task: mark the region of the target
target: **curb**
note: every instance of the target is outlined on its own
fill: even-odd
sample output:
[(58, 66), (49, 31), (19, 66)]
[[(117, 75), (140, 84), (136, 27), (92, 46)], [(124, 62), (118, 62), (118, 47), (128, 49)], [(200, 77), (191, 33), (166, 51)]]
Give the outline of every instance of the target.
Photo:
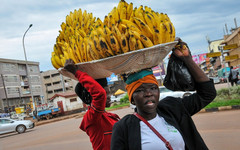
[(202, 109), (200, 112), (200, 113), (207, 112), (213, 112), (220, 111), (231, 110), (240, 109), (240, 105), (235, 105), (231, 106), (223, 106), (215, 108)]
[[(81, 112), (83, 113), (74, 114), (65, 116), (63, 116), (56, 118), (48, 120), (41, 121), (37, 122), (39, 121), (34, 122), (36, 127), (37, 126), (38, 126), (50, 123), (55, 122), (62, 120), (64, 120), (72, 118), (80, 118), (84, 116), (85, 112)], [(223, 111), (229, 110), (233, 110), (240, 109), (240, 105), (235, 105), (231, 106), (224, 106), (215, 108), (203, 109), (198, 113), (212, 112)], [(113, 109), (107, 111), (112, 111), (120, 109), (129, 107), (130, 106), (125, 106), (120, 108), (114, 109)]]

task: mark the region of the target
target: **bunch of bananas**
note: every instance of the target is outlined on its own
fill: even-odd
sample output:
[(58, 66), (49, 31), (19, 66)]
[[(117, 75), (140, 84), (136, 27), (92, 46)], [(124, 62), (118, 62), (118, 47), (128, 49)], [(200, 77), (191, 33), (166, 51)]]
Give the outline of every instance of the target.
[(133, 3), (128, 4), (125, 0), (120, 0), (117, 6), (113, 8), (109, 14), (105, 17), (102, 22), (100, 18), (93, 17), (92, 13), (87, 13), (87, 10), (82, 11), (81, 9), (75, 10), (66, 16), (66, 21), (61, 24), (61, 30), (56, 40), (52, 54), (51, 61), (53, 66), (57, 69), (64, 66), (65, 60), (71, 58), (76, 63), (85, 62), (104, 58), (152, 46), (158, 44), (174, 41), (175, 37), (175, 29), (167, 14), (160, 13), (153, 11), (150, 7), (142, 6), (133, 8)]

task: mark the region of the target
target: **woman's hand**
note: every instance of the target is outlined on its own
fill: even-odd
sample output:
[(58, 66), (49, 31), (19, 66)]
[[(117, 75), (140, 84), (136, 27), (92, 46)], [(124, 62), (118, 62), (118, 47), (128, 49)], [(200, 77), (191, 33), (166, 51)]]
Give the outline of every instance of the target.
[(77, 70), (77, 66), (74, 65), (74, 61), (71, 59), (67, 59), (65, 63), (64, 68), (65, 69), (75, 75), (75, 74)]
[(178, 43), (173, 50), (173, 52), (175, 55), (176, 56), (182, 59), (190, 57), (188, 58), (191, 58), (190, 50), (188, 48), (186, 43), (181, 40), (181, 39), (177, 37), (175, 40), (176, 41), (178, 41)]

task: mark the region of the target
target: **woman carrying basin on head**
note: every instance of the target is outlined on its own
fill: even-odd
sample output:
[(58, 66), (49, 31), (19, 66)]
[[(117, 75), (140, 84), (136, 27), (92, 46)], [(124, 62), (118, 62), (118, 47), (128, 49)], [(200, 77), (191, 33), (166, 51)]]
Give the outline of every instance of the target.
[[(197, 92), (189, 96), (182, 98), (167, 97), (159, 102), (159, 92), (158, 83), (151, 70), (145, 70), (129, 75), (126, 81), (127, 86), (126, 87), (129, 97), (130, 102), (136, 106), (136, 113), (128, 115), (123, 118), (114, 125), (111, 143), (111, 150), (150, 150), (168, 149), (181, 150), (186, 149), (193, 150), (199, 150), (208, 149), (196, 128), (192, 119), (191, 116), (197, 113), (214, 99), (216, 95), (216, 91), (213, 83), (195, 63), (192, 59), (189, 50), (186, 46), (182, 46), (174, 49), (173, 53), (183, 61), (187, 66), (196, 83), (196, 90)], [(179, 39), (178, 39), (180, 45), (186, 44)]]

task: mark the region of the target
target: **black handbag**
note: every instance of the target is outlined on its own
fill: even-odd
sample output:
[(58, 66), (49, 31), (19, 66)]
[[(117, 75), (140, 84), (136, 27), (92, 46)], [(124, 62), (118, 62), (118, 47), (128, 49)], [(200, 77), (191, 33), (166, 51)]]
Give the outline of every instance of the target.
[(195, 83), (188, 69), (182, 60), (174, 55), (174, 53), (172, 53), (169, 60), (167, 68), (167, 74), (165, 78), (164, 79), (163, 85), (167, 88), (173, 91), (195, 91)]

